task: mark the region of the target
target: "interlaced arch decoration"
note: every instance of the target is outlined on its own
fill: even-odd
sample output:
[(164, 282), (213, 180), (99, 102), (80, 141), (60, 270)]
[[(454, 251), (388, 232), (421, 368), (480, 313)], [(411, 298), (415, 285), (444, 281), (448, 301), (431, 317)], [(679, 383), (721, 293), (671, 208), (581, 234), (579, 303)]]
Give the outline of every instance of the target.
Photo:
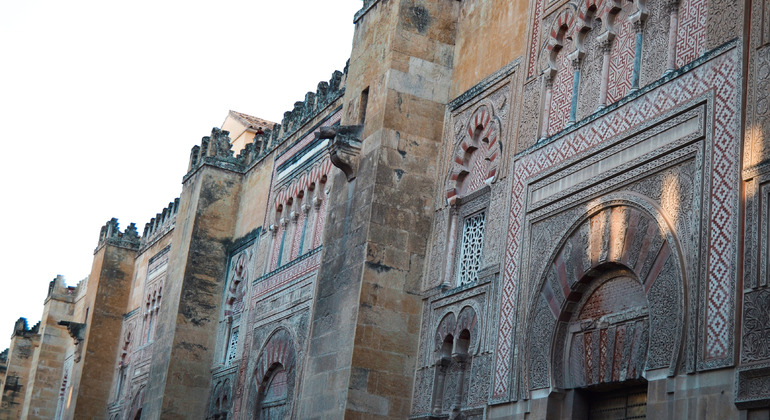
[(473, 356), (478, 353), (479, 343), (479, 332), (477, 312), (471, 305), (465, 305), (456, 315), (456, 309), (447, 311), (436, 328), (434, 354), (434, 378), (431, 411), (434, 415), (440, 416), (448, 412), (460, 412), (465, 402), (464, 394), (466, 379)]
[(578, 7), (577, 22), (577, 30), (581, 32), (586, 30), (595, 29), (590, 27), (590, 24), (593, 17), (603, 20), (606, 11), (605, 6), (605, 2), (613, 4), (614, 0), (583, 0)]
[(253, 255), (249, 248), (238, 253), (232, 260), (230, 271), (230, 276), (227, 288), (224, 309), (224, 313), (225, 317), (231, 317), (236, 314), (242, 312), (244, 305), (244, 299), (248, 285), (250, 276), (250, 267), (252, 264)]
[[(641, 376), (642, 370), (667, 368), (669, 376), (675, 374), (683, 343), (686, 281), (680, 248), (669, 223), (655, 204), (640, 196), (631, 200), (609, 199), (597, 205), (576, 221), (551, 255), (530, 303), (526, 369), (530, 390), (549, 387), (570, 388)], [(628, 284), (618, 289), (632, 295), (637, 289), (641, 300), (634, 308), (612, 309), (593, 320), (594, 325), (585, 324), (585, 330), (615, 323), (635, 321), (634, 337), (622, 344), (615, 328), (598, 332), (584, 341), (599, 340), (583, 348), (582, 354), (571, 348), (571, 339), (582, 316), (581, 312), (596, 291), (613, 278)], [(594, 377), (580, 377), (580, 372), (588, 371), (592, 368), (611, 372)], [(635, 362), (639, 372), (627, 370), (622, 378), (614, 371), (622, 365), (626, 368)], [(609, 357), (617, 343), (628, 348), (618, 349), (617, 358)], [(638, 357), (636, 362), (628, 359)]]
[(502, 151), (502, 144), (500, 140), (501, 130), (501, 124), (499, 119), (494, 113), (491, 105), (483, 104), (473, 112), (459, 142), (455, 147), (450, 165), (448, 178), (446, 184), (446, 197), (449, 202), (466, 195), (483, 187), (485, 183), (491, 183), (495, 181)]
[(571, 5), (568, 6), (562, 10), (554, 21), (550, 29), (548, 41), (546, 45), (546, 49), (548, 53), (550, 67), (556, 70), (555, 55), (560, 49), (569, 47), (569, 41), (573, 40), (574, 33), (576, 28), (575, 21), (575, 15)]
[(457, 353), (457, 339), (463, 331), (467, 331), (470, 335), (467, 351), (468, 355), (472, 356), (478, 353), (480, 339), (479, 335), (481, 330), (479, 326), (479, 320), (476, 309), (471, 306), (464, 306), (457, 315), (454, 311), (449, 311), (443, 316), (436, 329), (434, 341), (434, 360), (439, 360), (442, 356), (442, 346), (448, 336), (452, 337), (455, 343), (452, 349), (452, 354)]
[(215, 385), (209, 409), (209, 419), (215, 420), (222, 419), (226, 419), (228, 416), (232, 402), (232, 388), (230, 379), (226, 378)]
[(319, 184), (325, 184), (327, 180), (330, 171), (333, 166), (330, 159), (326, 157), (304, 173), (298, 176), (288, 185), (283, 187), (276, 195), (274, 204), (277, 212), (281, 213), (286, 205), (291, 205), (295, 198), (302, 198), (305, 191), (312, 190)]

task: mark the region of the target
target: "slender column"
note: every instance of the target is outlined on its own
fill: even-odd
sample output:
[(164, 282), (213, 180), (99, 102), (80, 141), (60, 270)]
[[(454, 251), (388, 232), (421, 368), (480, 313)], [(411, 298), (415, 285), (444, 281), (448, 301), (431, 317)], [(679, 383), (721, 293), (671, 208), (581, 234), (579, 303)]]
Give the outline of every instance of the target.
[(458, 387), (456, 395), (456, 399), (454, 404), (453, 411), (460, 413), (462, 408), (462, 404), (464, 393), (464, 386), (466, 370), (468, 362), (468, 356), (465, 354), (457, 354), (453, 356), (453, 357), (458, 365), (460, 371), (458, 381)]
[(608, 31), (601, 34), (598, 38), (603, 58), (602, 65), (600, 91), (599, 100), (599, 109), (604, 109), (607, 105), (608, 87), (609, 75), (610, 55), (612, 47), (612, 42), (614, 38), (614, 34)]
[(301, 234), (299, 242), (298, 256), (302, 255), (303, 253), (307, 227), (308, 223), (309, 213), (311, 206), (306, 203), (304, 203), (301, 208), (304, 214), (303, 225)]
[(444, 389), (445, 387), (445, 379), (447, 371), (451, 363), (450, 359), (446, 357), (442, 357), (436, 364), (436, 379), (434, 383), (434, 388), (432, 410), (433, 415), (440, 415), (442, 410)]
[(299, 247), (298, 240), (299, 242), (298, 234), (299, 226), (298, 219), (299, 221), (300, 212), (294, 210), (290, 212), (290, 217), (292, 226), (291, 241), (289, 253), (289, 261), (291, 261), (298, 256), (294, 253)]
[(317, 226), (321, 217), (321, 213), (320, 212), (322, 204), (322, 200), (319, 196), (322, 190), (319, 188), (313, 198), (312, 203), (315, 213), (313, 223), (311, 245), (311, 249), (314, 249), (318, 246), (315, 232), (317, 231)]
[(288, 219), (284, 217), (280, 218), (280, 223), (282, 231), (282, 235), (279, 247), (278, 256), (276, 264), (274, 269), (279, 267), (282, 265), (283, 255), (285, 244), (286, 235), (288, 223)]
[(278, 228), (275, 224), (271, 224), (268, 228), (270, 234), (269, 255), (263, 270), (263, 275), (266, 274), (272, 270), (272, 263), (276, 248), (276, 240)]
[(582, 57), (583, 55), (578, 49), (569, 55), (573, 68), (573, 82), (571, 103), (569, 120), (568, 124), (574, 124), (576, 120), (576, 116), (578, 101), (578, 95), (581, 69)]
[(669, 28), (668, 49), (667, 67), (666, 72), (667, 73), (676, 69), (676, 48), (678, 33), (678, 24), (679, 0), (669, 0), (666, 5), (666, 9), (669, 14), (670, 18)]
[(646, 15), (640, 11), (637, 12), (630, 17), (635, 33), (635, 51), (632, 78), (632, 82), (631, 93), (639, 89), (641, 63), (643, 36), (643, 28)]
[[(444, 289), (450, 288), (453, 283), (454, 285), (453, 277), (454, 279), (454, 269), (456, 262), (454, 257), (456, 253), (456, 244), (458, 215), (458, 209), (454, 201), (450, 205), (450, 216), (447, 246), (446, 263), (444, 279), (440, 287)], [(456, 197), (452, 199), (456, 200)]]
[(545, 95), (542, 121), (541, 138), (545, 138), (548, 137), (549, 121), (550, 111), (552, 99), (553, 79), (555, 75), (555, 70), (551, 69), (546, 73), (544, 83), (545, 81)]

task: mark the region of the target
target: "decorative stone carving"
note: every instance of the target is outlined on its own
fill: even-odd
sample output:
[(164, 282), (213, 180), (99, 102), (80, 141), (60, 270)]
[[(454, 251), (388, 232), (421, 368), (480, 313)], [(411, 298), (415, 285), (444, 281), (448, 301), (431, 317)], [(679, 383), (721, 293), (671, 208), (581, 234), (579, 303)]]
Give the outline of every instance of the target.
[(736, 373), (735, 396), (735, 403), (738, 408), (743, 410), (752, 408), (765, 407), (770, 403), (770, 364), (765, 363), (738, 368)]
[(341, 169), (346, 176), (348, 182), (352, 181), (355, 177), (358, 169), (359, 155), (362, 140), (360, 137), (364, 126), (356, 125), (351, 126), (323, 127), (318, 134), (321, 139), (332, 139), (331, 143), (329, 147), (331, 161), (337, 168)]
[(457, 144), (453, 150), (446, 183), (446, 198), (450, 203), (457, 197), (465, 196), (495, 181), (502, 151), (501, 134), (501, 123), (489, 105), (480, 105), (473, 113), (456, 140)]
[[(261, 350), (257, 359), (256, 365), (251, 382), (249, 401), (256, 406), (258, 413), (262, 411), (275, 412), (260, 405), (268, 392), (274, 375), (278, 374), (285, 375), (286, 385), (285, 407), (281, 412), (290, 413), (295, 391), (295, 383), (297, 372), (297, 355), (293, 337), (284, 327), (273, 332), (265, 345)], [(259, 415), (259, 419), (265, 415)]]
[(743, 319), (742, 354), (741, 358), (743, 362), (747, 362), (770, 359), (770, 290), (764, 289), (751, 292), (745, 295)]
[[(643, 369), (668, 368), (672, 375), (677, 365), (682, 338), (684, 288), (681, 277), (681, 264), (672, 248), (678, 246), (668, 226), (659, 215), (650, 214), (649, 209), (634, 203), (616, 201), (596, 207), (571, 227), (569, 234), (553, 254), (536, 290), (530, 330), (529, 359), (530, 390), (550, 386), (573, 387), (640, 377)], [(630, 291), (639, 289), (635, 302), (622, 307), (609, 307), (607, 302), (624, 302), (618, 297), (590, 300), (593, 293), (621, 295), (628, 300)], [(628, 285), (607, 289), (596, 279), (602, 273), (607, 278), (627, 278)], [(566, 351), (569, 366), (561, 367), (559, 362), (564, 359)], [(568, 330), (573, 339), (566, 341)], [(550, 385), (550, 376), (557, 381)], [(581, 341), (583, 349), (575, 348)], [(569, 349), (564, 342), (571, 342)]]

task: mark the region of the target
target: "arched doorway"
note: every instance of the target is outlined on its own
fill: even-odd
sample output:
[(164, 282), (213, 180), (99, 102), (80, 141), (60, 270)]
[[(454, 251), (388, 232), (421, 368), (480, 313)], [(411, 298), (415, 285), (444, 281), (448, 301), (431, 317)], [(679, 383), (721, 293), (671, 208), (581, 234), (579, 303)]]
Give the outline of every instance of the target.
[(647, 382), (643, 375), (649, 346), (649, 309), (643, 286), (632, 271), (620, 265), (609, 263), (595, 268), (596, 277), (587, 279), (575, 290), (584, 289), (580, 296), (572, 298), (575, 303), (573, 310), (565, 308), (562, 317), (567, 320), (567, 332), (564, 342), (565, 370), (563, 374), (563, 382), (566, 389), (574, 390), (569, 409), (574, 418), (583, 418), (591, 420), (618, 420), (646, 418)]
[(646, 372), (653, 370), (662, 371), (669, 376), (675, 374), (683, 339), (685, 281), (678, 244), (666, 221), (652, 206), (618, 200), (597, 206), (576, 221), (554, 250), (543, 271), (530, 305), (525, 384), (530, 392), (545, 390), (549, 396), (548, 415), (569, 418), (644, 418), (646, 395)]

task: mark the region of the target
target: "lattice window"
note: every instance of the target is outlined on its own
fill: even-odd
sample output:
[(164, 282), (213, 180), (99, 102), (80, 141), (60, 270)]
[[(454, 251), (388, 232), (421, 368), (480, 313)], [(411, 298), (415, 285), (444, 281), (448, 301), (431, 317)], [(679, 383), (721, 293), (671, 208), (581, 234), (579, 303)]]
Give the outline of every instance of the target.
[(231, 366), (233, 362), (237, 356), (237, 349), (239, 333), (238, 329), (233, 329), (231, 333), (226, 356), (225, 363), (226, 366)]
[(464, 220), (459, 258), (458, 277), (458, 283), (462, 285), (474, 282), (478, 280), (477, 274), (480, 267), (483, 245), (485, 218), (485, 212), (481, 212), (468, 217)]
[(588, 419), (593, 420), (637, 420), (646, 419), (647, 390), (645, 386), (639, 389), (625, 390), (602, 394), (594, 394), (589, 396), (589, 412)]

